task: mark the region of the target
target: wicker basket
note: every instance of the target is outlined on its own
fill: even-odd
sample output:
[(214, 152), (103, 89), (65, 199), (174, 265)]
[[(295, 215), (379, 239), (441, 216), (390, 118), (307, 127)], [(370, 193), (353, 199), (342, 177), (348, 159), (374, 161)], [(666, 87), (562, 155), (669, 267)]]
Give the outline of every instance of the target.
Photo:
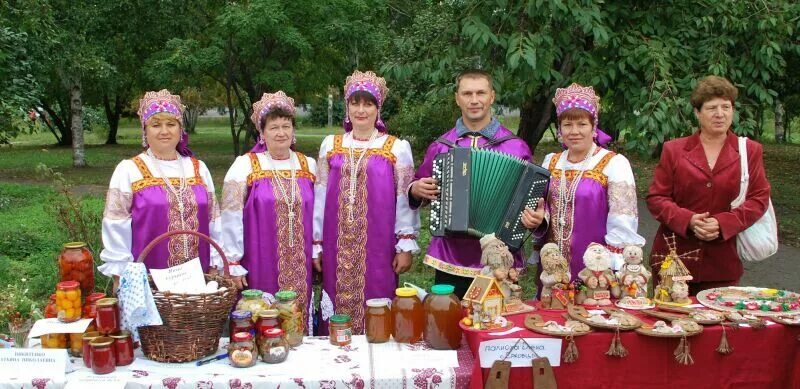
[[(179, 363), (193, 361), (215, 353), (228, 316), (236, 301), (237, 291), (233, 282), (229, 277), (214, 276), (205, 274), (206, 282), (213, 280), (218, 281), (220, 288), (224, 286), (228, 290), (205, 294), (178, 294), (158, 291), (150, 278), (150, 284), (156, 305), (164, 324), (160, 326), (147, 326), (138, 328), (144, 355), (149, 359), (160, 362)], [(187, 234), (196, 236), (206, 241), (217, 250), (223, 260), (225, 276), (229, 275), (228, 261), (219, 245), (206, 235), (194, 231), (176, 230), (160, 235), (144, 248), (136, 262), (142, 262), (157, 244), (173, 235)]]

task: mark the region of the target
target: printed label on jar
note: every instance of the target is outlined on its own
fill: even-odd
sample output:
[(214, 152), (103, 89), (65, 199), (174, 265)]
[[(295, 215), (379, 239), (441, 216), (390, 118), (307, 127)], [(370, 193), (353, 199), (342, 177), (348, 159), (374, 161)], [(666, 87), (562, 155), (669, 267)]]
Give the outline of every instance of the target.
[(338, 343), (344, 343), (349, 342), (351, 341), (352, 333), (351, 329), (347, 328), (349, 329), (336, 330), (335, 333), (336, 333), (335, 338)]
[(250, 364), (253, 360), (253, 355), (251, 351), (247, 350), (234, 350), (230, 356), (232, 361), (237, 365), (242, 366), (246, 366)]
[(282, 346), (276, 346), (278, 347), (273, 347), (269, 349), (269, 353), (271, 357), (280, 358), (284, 356), (286, 352), (286, 348)]

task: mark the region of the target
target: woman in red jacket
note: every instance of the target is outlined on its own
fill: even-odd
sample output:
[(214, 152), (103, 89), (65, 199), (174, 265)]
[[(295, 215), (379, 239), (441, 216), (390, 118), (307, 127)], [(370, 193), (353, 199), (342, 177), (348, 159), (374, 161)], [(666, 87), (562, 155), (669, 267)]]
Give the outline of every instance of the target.
[(744, 272), (736, 247), (736, 235), (755, 223), (767, 210), (770, 192), (763, 165), (762, 146), (755, 141), (747, 140), (747, 152), (750, 180), (744, 203), (736, 209), (731, 209), (731, 202), (739, 195), (741, 174), (737, 136), (730, 130), (734, 114), (734, 103), (738, 94), (737, 88), (723, 77), (708, 76), (698, 82), (690, 100), (700, 127), (694, 134), (666, 142), (647, 197), (648, 209), (661, 224), (653, 241), (652, 254), (667, 254), (668, 250), (664, 236), (675, 233), (678, 254), (699, 249), (699, 259), (684, 261), (694, 278), (689, 284), (692, 296), (707, 288), (736, 285)]

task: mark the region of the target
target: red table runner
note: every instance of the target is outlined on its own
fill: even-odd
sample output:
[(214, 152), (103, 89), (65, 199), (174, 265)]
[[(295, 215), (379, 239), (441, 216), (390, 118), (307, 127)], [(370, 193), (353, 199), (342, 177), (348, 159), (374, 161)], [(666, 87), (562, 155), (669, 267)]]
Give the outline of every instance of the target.
[[(552, 368), (560, 388), (630, 388), (634, 387), (663, 388), (689, 387), (694, 388), (800, 388), (800, 327), (790, 327), (779, 324), (772, 324), (763, 329), (744, 327), (735, 330), (727, 329), (727, 339), (734, 352), (723, 356), (716, 351), (721, 339), (722, 331), (721, 325), (705, 326), (702, 334), (689, 338), (694, 365), (681, 365), (675, 359), (673, 353), (679, 342), (679, 338), (657, 338), (640, 335), (633, 331), (621, 332), (621, 340), (629, 355), (623, 358), (605, 356), (613, 336), (613, 331), (597, 330), (593, 333), (574, 338), (580, 354), (575, 363), (564, 363), (563, 351), (567, 343), (563, 341), (561, 366)], [(478, 346), (482, 341), (507, 338), (547, 338), (548, 336), (525, 330), (505, 335), (490, 335), (486, 333), (464, 332), (475, 359), (470, 387), (476, 389), (483, 388), (489, 369), (482, 369), (478, 353)], [(511, 368), (510, 388), (529, 388), (533, 386), (531, 368)], [(536, 311), (545, 320), (555, 320), (563, 324), (562, 312)], [(524, 328), (525, 313), (508, 317), (516, 326)], [(638, 316), (646, 323), (653, 323), (658, 320), (635, 311), (627, 311)]]

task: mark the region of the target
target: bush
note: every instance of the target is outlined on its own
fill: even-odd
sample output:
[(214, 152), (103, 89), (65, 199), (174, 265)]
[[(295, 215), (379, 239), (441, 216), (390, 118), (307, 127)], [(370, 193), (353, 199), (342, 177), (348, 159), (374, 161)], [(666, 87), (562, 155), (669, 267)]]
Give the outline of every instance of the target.
[(445, 98), (429, 98), (421, 102), (407, 102), (401, 106), (399, 112), (391, 118), (387, 124), (391, 132), (411, 143), (414, 154), (418, 160), (422, 158), (426, 149), (434, 140), (453, 127), (461, 112), (449, 96)]
[[(328, 123), (328, 105), (327, 98), (319, 98), (321, 99), (316, 99), (311, 103), (309, 119), (310, 124), (317, 127), (325, 127)], [(344, 102), (339, 98), (334, 98), (333, 105), (333, 127), (341, 126), (344, 118)]]

